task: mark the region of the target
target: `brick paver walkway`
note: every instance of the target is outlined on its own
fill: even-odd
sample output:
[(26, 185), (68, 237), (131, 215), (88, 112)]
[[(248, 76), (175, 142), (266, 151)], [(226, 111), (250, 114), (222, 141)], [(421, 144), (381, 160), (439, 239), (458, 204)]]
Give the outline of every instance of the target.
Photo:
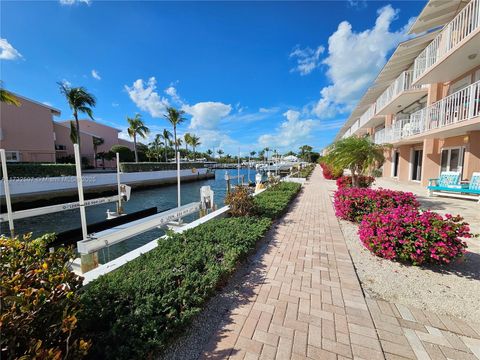
[(317, 168), (295, 204), (276, 229), (267, 251), (259, 263), (263, 275), (260, 281), (254, 282), (242, 302), (228, 313), (223, 326), (217, 330), (203, 354), (203, 358), (216, 359), (326, 359), (480, 359), (480, 326), (449, 317), (382, 301), (365, 298), (332, 206), (323, 178)]

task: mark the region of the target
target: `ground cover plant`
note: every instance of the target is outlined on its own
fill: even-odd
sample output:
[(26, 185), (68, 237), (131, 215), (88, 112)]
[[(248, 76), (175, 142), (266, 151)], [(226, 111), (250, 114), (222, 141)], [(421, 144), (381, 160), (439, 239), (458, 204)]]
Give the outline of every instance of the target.
[(419, 210), (410, 206), (402, 206), (386, 211), (381, 209), (365, 215), (359, 227), (360, 240), (367, 249), (377, 256), (392, 260), (419, 265), (426, 263), (443, 264), (448, 264), (464, 254), (467, 244), (461, 239), (472, 237), (468, 224), (464, 222), (462, 217), (458, 216), (454, 217), (448, 214), (444, 217), (435, 212)]
[(396, 191), (385, 189), (353, 188), (339, 188), (334, 195), (334, 202), (335, 212), (337, 216), (344, 220), (360, 223), (364, 215), (380, 210), (395, 208), (401, 206), (409, 206), (414, 208), (418, 208), (419, 204), (414, 194), (407, 192)]
[(4, 359), (80, 359), (87, 353), (91, 343), (80, 336), (77, 327), (77, 317), (81, 307), (78, 292), (82, 284), (81, 278), (69, 270), (70, 259), (74, 256), (72, 249), (60, 248), (50, 253), (46, 245), (52, 241), (50, 234), (34, 240), (27, 235), (20, 238), (12, 238), (0, 236), (0, 272), (1, 290), (0, 303), (1, 307), (0, 324), (0, 341), (1, 350), (0, 357)]
[(289, 204), (296, 195), (301, 190), (301, 184), (290, 182), (281, 182), (254, 197), (254, 201), (256, 209), (256, 213), (261, 216), (265, 216), (274, 219), (278, 218), (286, 212)]
[[(162, 349), (171, 341), (173, 336), (186, 326), (201, 309), (204, 304), (236, 269), (240, 261), (246, 258), (270, 227), (273, 219), (283, 213), (300, 188), (299, 184), (282, 182), (268, 189), (254, 198), (254, 207), (256, 216), (244, 216), (213, 220), (180, 234), (169, 234), (168, 239), (160, 239), (158, 247), (125, 265), (113, 272), (99, 278), (88, 285), (82, 295), (82, 301), (85, 310), (80, 321), (81, 328), (84, 333), (95, 340), (91, 352), (91, 358), (114, 359), (131, 359), (151, 356), (157, 351)], [(275, 201), (272, 206), (269, 201)]]

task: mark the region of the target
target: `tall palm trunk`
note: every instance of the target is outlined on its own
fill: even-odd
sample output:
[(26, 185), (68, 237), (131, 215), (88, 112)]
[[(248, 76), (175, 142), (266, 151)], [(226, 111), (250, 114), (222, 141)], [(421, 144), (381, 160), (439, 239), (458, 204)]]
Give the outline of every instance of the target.
[(167, 144), (165, 144), (165, 150), (164, 148), (165, 155), (164, 153), (165, 157), (165, 162), (168, 162), (168, 156), (167, 151), (168, 147), (167, 149)]
[(193, 146), (193, 151), (194, 155), (193, 153), (194, 157), (194, 161), (196, 161), (196, 148), (197, 147)]
[(177, 141), (176, 126), (174, 126), (174, 138), (175, 144), (174, 142), (175, 152), (175, 157), (177, 163), (179, 161), (178, 156), (178, 145)]
[(138, 159), (136, 139), (136, 132), (133, 137), (134, 141), (134, 150), (135, 158), (135, 162), (138, 163)]
[(80, 127), (78, 117), (78, 115), (76, 111), (74, 113), (74, 117), (76, 122), (77, 144), (78, 144), (80, 157), (80, 159), (82, 155), (81, 150), (81, 142)]

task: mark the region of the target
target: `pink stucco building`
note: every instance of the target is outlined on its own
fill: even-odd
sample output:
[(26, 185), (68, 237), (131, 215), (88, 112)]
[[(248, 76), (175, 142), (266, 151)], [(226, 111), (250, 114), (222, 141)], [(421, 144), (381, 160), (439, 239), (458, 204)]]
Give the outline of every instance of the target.
[[(21, 103), (19, 107), (3, 103), (0, 104), (0, 148), (6, 149), (7, 161), (16, 162), (55, 162), (59, 159), (73, 154), (73, 145), (70, 139), (70, 120), (56, 122), (53, 118), (61, 115), (60, 111), (52, 107), (15, 94)], [(133, 150), (133, 143), (117, 137), (121, 130), (90, 120), (80, 120), (81, 144), (82, 156), (89, 159), (90, 164), (94, 164), (94, 138), (103, 138), (103, 144), (97, 147), (97, 153), (109, 151), (113, 145), (124, 145)], [(114, 166), (115, 162), (105, 162), (106, 167)]]

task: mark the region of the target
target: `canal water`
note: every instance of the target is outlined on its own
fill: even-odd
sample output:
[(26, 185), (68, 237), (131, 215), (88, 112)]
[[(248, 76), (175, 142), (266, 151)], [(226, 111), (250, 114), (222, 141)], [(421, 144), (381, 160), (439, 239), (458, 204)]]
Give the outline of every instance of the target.
[[(48, 233), (56, 233), (80, 227), (80, 213), (78, 209), (66, 211), (28, 218), (15, 221), (16, 234), (33, 233), (33, 238)], [(165, 211), (177, 206), (177, 189), (176, 184), (142, 190), (132, 190), (130, 201), (124, 204), (125, 213), (129, 213), (156, 206), (159, 212)], [(200, 188), (207, 185), (211, 187), (214, 192), (214, 201), (218, 208), (223, 206), (226, 190), (225, 171), (231, 176), (237, 176), (237, 170), (219, 170), (215, 170), (215, 178), (181, 184), (181, 199), (182, 205), (200, 201)], [(100, 252), (99, 259), (101, 263), (106, 262), (147, 243), (163, 235), (164, 231), (160, 229), (155, 229), (124, 241)], [(87, 224), (95, 223), (106, 219), (107, 208), (115, 212), (116, 203), (86, 207)], [(0, 232), (4, 233), (8, 231), (8, 222), (2, 222)], [(192, 214), (183, 220), (190, 222), (198, 218), (198, 214)], [(250, 170), (250, 181), (255, 181), (255, 170)], [(245, 176), (247, 182), (248, 169), (241, 169), (240, 174)], [(231, 181), (232, 186), (237, 183), (237, 178)]]

